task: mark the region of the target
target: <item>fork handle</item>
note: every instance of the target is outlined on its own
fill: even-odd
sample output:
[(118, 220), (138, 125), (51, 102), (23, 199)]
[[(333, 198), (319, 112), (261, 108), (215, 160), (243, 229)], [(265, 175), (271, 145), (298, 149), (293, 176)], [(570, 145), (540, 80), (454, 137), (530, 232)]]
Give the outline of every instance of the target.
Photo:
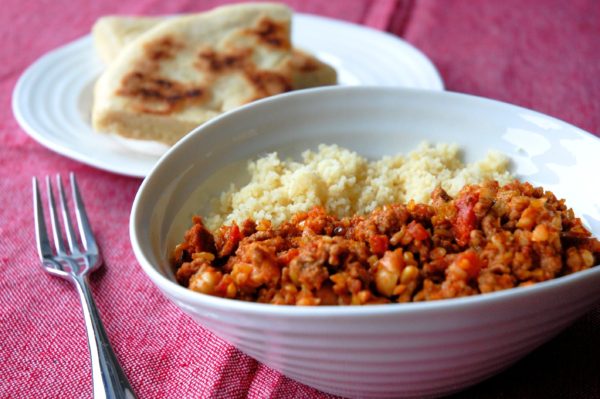
[(91, 359), (93, 388), (93, 397), (96, 399), (134, 399), (135, 395), (123, 371), (120, 366), (109, 341), (107, 334), (104, 328), (87, 280), (87, 276), (73, 276), (72, 279), (78, 291), (82, 304)]

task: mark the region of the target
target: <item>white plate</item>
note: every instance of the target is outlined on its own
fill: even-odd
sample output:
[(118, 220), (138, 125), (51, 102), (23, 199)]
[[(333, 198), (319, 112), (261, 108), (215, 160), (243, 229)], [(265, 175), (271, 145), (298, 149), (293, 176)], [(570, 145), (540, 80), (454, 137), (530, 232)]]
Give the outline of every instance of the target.
[[(63, 155), (98, 168), (120, 174), (139, 177), (146, 176), (159, 159), (160, 147), (152, 154), (154, 148), (135, 149), (128, 142), (93, 132), (90, 121), (93, 84), (103, 69), (103, 64), (94, 52), (92, 37), (88, 35), (44, 55), (27, 69), (20, 78), (13, 92), (13, 111), (18, 122), (30, 136), (46, 147)], [(295, 14), (293, 22), (292, 38), (295, 46), (308, 50), (319, 58), (335, 67), (342, 85), (380, 85), (443, 90), (443, 83), (436, 69), (422, 53), (401, 39), (385, 33), (353, 24), (326, 18), (299, 14)]]

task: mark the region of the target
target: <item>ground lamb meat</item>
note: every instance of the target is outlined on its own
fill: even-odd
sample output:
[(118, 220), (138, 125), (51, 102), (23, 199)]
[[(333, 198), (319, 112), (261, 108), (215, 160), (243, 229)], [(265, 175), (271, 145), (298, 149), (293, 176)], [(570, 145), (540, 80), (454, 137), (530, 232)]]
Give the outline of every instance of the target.
[(319, 207), (297, 214), (275, 229), (269, 221), (244, 220), (240, 227), (236, 224), (221, 227), (214, 235), (205, 228), (200, 217), (193, 217), (193, 225), (172, 254), (178, 282), (196, 291), (221, 297), (266, 303), (292, 305), (355, 305), (434, 300), (467, 296), (529, 285), (590, 268), (600, 262), (600, 244), (566, 206), (564, 200), (558, 200), (551, 192), (516, 181), (501, 187), (493, 180), (479, 185), (468, 185), (453, 199), (439, 187), (433, 192), (431, 205), (413, 203), (384, 205), (367, 215), (356, 215), (338, 219)]

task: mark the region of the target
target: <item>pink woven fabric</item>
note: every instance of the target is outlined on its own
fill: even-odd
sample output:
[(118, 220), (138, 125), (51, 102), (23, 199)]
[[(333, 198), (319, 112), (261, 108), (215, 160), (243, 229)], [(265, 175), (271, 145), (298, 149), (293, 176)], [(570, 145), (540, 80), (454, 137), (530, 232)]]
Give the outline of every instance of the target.
[[(47, 276), (39, 269), (34, 241), (31, 201), (31, 177), (76, 171), (106, 264), (92, 279), (92, 289), (116, 353), (139, 398), (267, 398), (322, 398), (331, 397), (287, 378), (243, 354), (203, 329), (163, 298), (138, 266), (128, 241), (128, 219), (132, 201), (141, 181), (100, 171), (55, 154), (33, 141), (21, 130), (12, 115), (10, 104), (12, 90), (22, 70), (45, 52), (86, 34), (99, 15), (121, 13), (154, 15), (203, 10), (229, 1), (150, 0), (89, 2), (4, 0), (0, 6), (0, 178), (0, 398), (91, 398), (91, 374), (81, 310), (74, 290), (67, 282)], [(561, 1), (385, 0), (289, 0), (289, 4), (298, 11), (337, 18), (400, 34), (427, 53), (440, 69), (448, 89), (482, 95), (522, 105), (559, 117), (597, 134), (600, 130), (600, 3), (594, 0)], [(504, 373), (462, 394), (457, 397), (498, 398), (521, 397), (599, 397), (600, 341), (600, 312), (598, 308), (550, 343)]]

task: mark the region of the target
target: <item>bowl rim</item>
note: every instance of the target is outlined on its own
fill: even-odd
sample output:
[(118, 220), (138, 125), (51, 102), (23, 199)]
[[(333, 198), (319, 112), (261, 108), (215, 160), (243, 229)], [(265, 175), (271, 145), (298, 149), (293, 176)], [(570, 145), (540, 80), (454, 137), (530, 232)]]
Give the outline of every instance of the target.
[(516, 299), (554, 290), (564, 285), (570, 285), (593, 276), (600, 278), (600, 265), (596, 265), (588, 269), (524, 287), (519, 287), (477, 295), (431, 301), (357, 306), (315, 306), (277, 305), (222, 298), (193, 291), (176, 283), (159, 272), (151, 263), (141, 245), (136, 226), (140, 217), (140, 209), (146, 187), (152, 184), (157, 171), (165, 161), (186, 146), (188, 142), (203, 131), (221, 123), (225, 119), (248, 112), (259, 112), (274, 102), (288, 101), (289, 98), (314, 97), (325, 93), (343, 91), (357, 92), (353, 95), (369, 92), (417, 94), (438, 97), (443, 96), (481, 104), (487, 107), (495, 107), (524, 112), (543, 118), (572, 130), (577, 134), (600, 141), (599, 137), (576, 126), (551, 116), (529, 109), (505, 102), (464, 93), (408, 88), (376, 86), (327, 86), (286, 93), (258, 100), (222, 114), (194, 129), (162, 156), (139, 187), (131, 209), (129, 226), (130, 240), (136, 258), (142, 269), (164, 294), (190, 304), (208, 306), (215, 309), (228, 310), (235, 310), (246, 313), (259, 313), (265, 315), (279, 315), (293, 318), (310, 316), (320, 318), (425, 313), (459, 308), (463, 309), (503, 301)]

